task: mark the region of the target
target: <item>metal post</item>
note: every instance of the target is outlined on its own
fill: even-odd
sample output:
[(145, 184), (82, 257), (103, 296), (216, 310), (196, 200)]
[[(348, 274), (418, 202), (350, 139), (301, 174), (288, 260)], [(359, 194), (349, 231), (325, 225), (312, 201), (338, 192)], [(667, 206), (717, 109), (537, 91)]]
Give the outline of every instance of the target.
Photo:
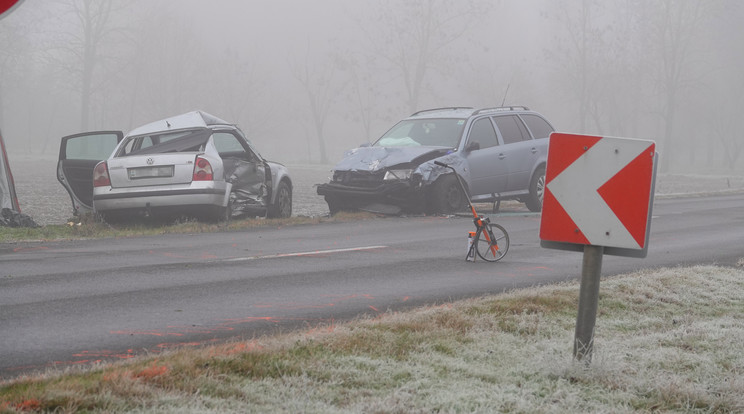
[(580, 287), (579, 304), (574, 343), (574, 359), (590, 364), (592, 355), (595, 323), (598, 305), (598, 300), (602, 261), (604, 246), (586, 245), (584, 249), (581, 284)]

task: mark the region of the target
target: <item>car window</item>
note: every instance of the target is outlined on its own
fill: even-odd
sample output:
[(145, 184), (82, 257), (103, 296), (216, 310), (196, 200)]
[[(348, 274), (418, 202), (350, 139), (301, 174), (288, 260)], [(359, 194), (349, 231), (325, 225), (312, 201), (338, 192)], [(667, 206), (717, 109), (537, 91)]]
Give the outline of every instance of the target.
[(546, 138), (555, 130), (544, 119), (536, 115), (528, 114), (524, 114), (520, 116), (524, 121), (531, 132), (534, 138)]
[(229, 156), (249, 160), (253, 159), (252, 153), (245, 148), (240, 141), (240, 139), (231, 133), (227, 132), (215, 132), (213, 135), (213, 141), (215, 146), (221, 157)]
[(479, 143), (479, 148), (481, 149), (496, 146), (498, 145), (498, 140), (492, 124), (489, 118), (481, 118), (474, 122), (471, 127), (468, 143), (477, 142)]
[(529, 140), (530, 138), (520, 121), (514, 116), (499, 116), (494, 118), (495, 121), (504, 142), (504, 144), (509, 144), (519, 142), (526, 139)]
[(175, 152), (194, 152), (203, 151), (204, 147), (210, 135), (211, 131), (207, 129), (199, 129), (197, 130), (190, 130), (152, 134), (140, 136), (128, 137), (117, 153), (117, 157), (123, 156)]
[(100, 134), (98, 135), (87, 135), (68, 140), (66, 144), (65, 155), (66, 159), (95, 160), (100, 160), (108, 158), (111, 153), (118, 142), (118, 137), (114, 134)]
[(390, 147), (399, 146), (403, 147), (414, 146), (440, 146), (453, 148), (457, 147), (465, 122), (463, 119), (417, 119), (415, 120), (405, 120), (398, 123), (373, 144), (373, 146), (384, 147)]

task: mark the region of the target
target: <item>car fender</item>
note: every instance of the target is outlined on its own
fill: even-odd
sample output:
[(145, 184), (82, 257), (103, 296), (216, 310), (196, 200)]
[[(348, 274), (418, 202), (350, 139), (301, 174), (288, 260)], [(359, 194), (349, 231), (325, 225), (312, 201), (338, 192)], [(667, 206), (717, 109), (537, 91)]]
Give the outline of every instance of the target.
[(289, 171), (287, 167), (282, 164), (275, 162), (270, 161), (266, 161), (267, 166), (269, 167), (271, 178), (271, 197), (270, 204), (273, 204), (276, 200), (276, 196), (278, 189), (279, 183), (283, 180), (289, 183), (290, 191), (293, 187), (293, 185), (289, 175)]
[(416, 173), (422, 174), (422, 183), (426, 186), (433, 184), (441, 175), (451, 174), (451, 170), (434, 164), (434, 161), (438, 161), (453, 167), (459, 176), (464, 180), (465, 184), (469, 187), (470, 179), (470, 175), (466, 160), (452, 154), (447, 154), (443, 156), (423, 163), (416, 169)]

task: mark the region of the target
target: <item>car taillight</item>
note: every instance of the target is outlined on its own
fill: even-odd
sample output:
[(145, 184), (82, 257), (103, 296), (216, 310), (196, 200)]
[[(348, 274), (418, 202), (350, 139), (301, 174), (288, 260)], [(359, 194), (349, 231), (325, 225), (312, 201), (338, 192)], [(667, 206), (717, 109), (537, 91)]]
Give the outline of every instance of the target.
[(96, 187), (106, 186), (110, 186), (111, 184), (106, 162), (102, 161), (95, 166), (93, 174), (93, 186)]
[(210, 164), (206, 159), (201, 157), (196, 158), (192, 181), (209, 181), (213, 180), (213, 172), (212, 168)]

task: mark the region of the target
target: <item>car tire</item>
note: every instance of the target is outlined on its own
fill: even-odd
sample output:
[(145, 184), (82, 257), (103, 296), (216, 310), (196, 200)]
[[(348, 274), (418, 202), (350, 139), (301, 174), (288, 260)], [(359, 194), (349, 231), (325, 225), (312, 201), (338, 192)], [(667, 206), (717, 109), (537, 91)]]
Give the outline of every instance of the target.
[(543, 200), (545, 188), (545, 167), (539, 167), (534, 173), (530, 183), (529, 194), (524, 201), (528, 209), (533, 212), (540, 212), (542, 209)]
[(434, 213), (451, 213), (462, 209), (466, 204), (466, 197), (455, 175), (451, 174), (447, 174), (440, 177), (433, 185), (431, 201), (434, 208)]
[(274, 203), (270, 205), (268, 213), (268, 218), (287, 218), (291, 216), (292, 212), (292, 192), (289, 184), (285, 181), (281, 181), (277, 188), (277, 192)]

